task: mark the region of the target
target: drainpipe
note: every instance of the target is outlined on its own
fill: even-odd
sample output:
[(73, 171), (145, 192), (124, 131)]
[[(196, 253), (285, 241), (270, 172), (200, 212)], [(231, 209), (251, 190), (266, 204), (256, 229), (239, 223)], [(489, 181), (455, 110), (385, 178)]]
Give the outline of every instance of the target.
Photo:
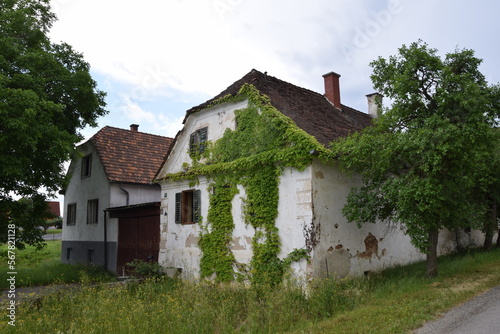
[(104, 215), (104, 266), (105, 270), (108, 270), (108, 261), (107, 242), (107, 209), (105, 209), (104, 211), (103, 209)]
[(130, 205), (129, 204), (129, 192), (123, 188), (123, 183), (120, 183), (120, 188), (126, 195), (126, 206)]

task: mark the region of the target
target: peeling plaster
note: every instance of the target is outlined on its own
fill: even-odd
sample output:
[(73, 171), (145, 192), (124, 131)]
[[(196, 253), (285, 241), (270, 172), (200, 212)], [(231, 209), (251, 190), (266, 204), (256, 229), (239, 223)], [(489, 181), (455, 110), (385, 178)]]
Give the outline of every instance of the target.
[(378, 253), (378, 241), (376, 237), (373, 234), (369, 233), (367, 237), (364, 239), (365, 247), (365, 251), (361, 253), (358, 252), (358, 257), (363, 258), (370, 258), (374, 255), (379, 258)]
[(185, 247), (198, 247), (198, 245), (199, 237), (197, 235), (191, 234), (186, 238)]
[(238, 238), (233, 238), (232, 243), (233, 244), (229, 247), (233, 250), (246, 250), (246, 246), (241, 244), (241, 237), (236, 237)]

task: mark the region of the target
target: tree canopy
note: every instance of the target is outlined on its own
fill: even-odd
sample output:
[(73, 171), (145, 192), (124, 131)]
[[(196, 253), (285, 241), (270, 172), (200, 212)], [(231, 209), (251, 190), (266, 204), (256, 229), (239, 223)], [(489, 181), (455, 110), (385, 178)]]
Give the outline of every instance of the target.
[(436, 49), (429, 48), (426, 43), (419, 41), (408, 46), (402, 45), (398, 54), (385, 59), (381, 57), (370, 64), (373, 69), (372, 81), (375, 88), (393, 103), (374, 122), (373, 126), (334, 143), (332, 147), (344, 168), (362, 174), (363, 186), (351, 190), (343, 211), (349, 221), (361, 224), (380, 220), (400, 225), (411, 238), (413, 244), (427, 255), (427, 276), (437, 276), (437, 251), (438, 233), (442, 228), (480, 227), (480, 218), (486, 210), (485, 203), (473, 199), (475, 191), (485, 191), (498, 180), (499, 175), (485, 174), (493, 167), (489, 164), (494, 154), (496, 137), (494, 127), (498, 126), (500, 97), (498, 86), (489, 86), (479, 69), (482, 60), (475, 57), (472, 50), (456, 50), (441, 59)]
[[(87, 126), (96, 126), (97, 118), (108, 113), (105, 109), (105, 93), (97, 89), (97, 85), (90, 75), (90, 65), (85, 62), (82, 54), (74, 51), (70, 45), (64, 43), (56, 44), (49, 40), (48, 33), (57, 17), (50, 11), (49, 0), (0, 0), (0, 194), (0, 224), (5, 225), (15, 222), (19, 230), (17, 237), (19, 247), (23, 247), (24, 243), (39, 243), (40, 239), (29, 237), (36, 218), (45, 215), (47, 207), (41, 204), (46, 200), (44, 193), (53, 194), (60, 189), (64, 181), (64, 163), (74, 151), (74, 145), (83, 138), (79, 131)], [(15, 200), (18, 196), (31, 200), (30, 211), (32, 219), (19, 219), (19, 208), (28, 206)], [(0, 242), (6, 240), (6, 226), (0, 231)], [(42, 187), (46, 192), (40, 193)]]

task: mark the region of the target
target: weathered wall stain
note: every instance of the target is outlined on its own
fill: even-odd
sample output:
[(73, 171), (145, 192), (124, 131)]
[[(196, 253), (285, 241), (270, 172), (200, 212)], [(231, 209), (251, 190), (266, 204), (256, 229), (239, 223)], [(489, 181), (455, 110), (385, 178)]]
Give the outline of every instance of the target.
[(187, 237), (185, 244), (185, 247), (197, 247), (198, 245), (199, 237), (197, 235), (191, 234)]
[(365, 251), (361, 253), (358, 253), (358, 257), (363, 258), (371, 258), (374, 254), (377, 258), (378, 256), (378, 241), (376, 237), (373, 234), (369, 233), (367, 237), (364, 239), (365, 247)]
[(312, 223), (308, 226), (304, 226), (303, 231), (304, 236), (305, 240), (305, 244), (306, 248), (309, 252), (312, 251), (319, 242), (320, 238), (321, 230), (321, 224), (316, 224)]
[(316, 178), (320, 179), (324, 179), (325, 176), (324, 176), (323, 172), (318, 170), (319, 171), (315, 171), (315, 174), (314, 172)]

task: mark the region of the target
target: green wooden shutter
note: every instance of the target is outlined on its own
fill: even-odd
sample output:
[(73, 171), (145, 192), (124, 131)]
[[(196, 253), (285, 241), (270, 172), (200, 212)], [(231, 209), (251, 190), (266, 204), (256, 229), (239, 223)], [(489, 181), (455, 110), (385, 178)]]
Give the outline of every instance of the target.
[(182, 193), (176, 193), (175, 196), (175, 222), (176, 224), (180, 224), (181, 222), (181, 213)]
[(194, 223), (198, 223), (200, 221), (201, 203), (201, 192), (200, 190), (196, 190), (194, 191), (193, 192), (193, 221)]
[(190, 135), (189, 145), (189, 149), (190, 155), (194, 155), (192, 154), (196, 153), (196, 132), (195, 132)]
[(205, 144), (202, 143), (205, 143), (207, 140), (208, 132), (208, 128), (206, 127), (199, 130), (199, 152), (202, 153), (205, 151)]

